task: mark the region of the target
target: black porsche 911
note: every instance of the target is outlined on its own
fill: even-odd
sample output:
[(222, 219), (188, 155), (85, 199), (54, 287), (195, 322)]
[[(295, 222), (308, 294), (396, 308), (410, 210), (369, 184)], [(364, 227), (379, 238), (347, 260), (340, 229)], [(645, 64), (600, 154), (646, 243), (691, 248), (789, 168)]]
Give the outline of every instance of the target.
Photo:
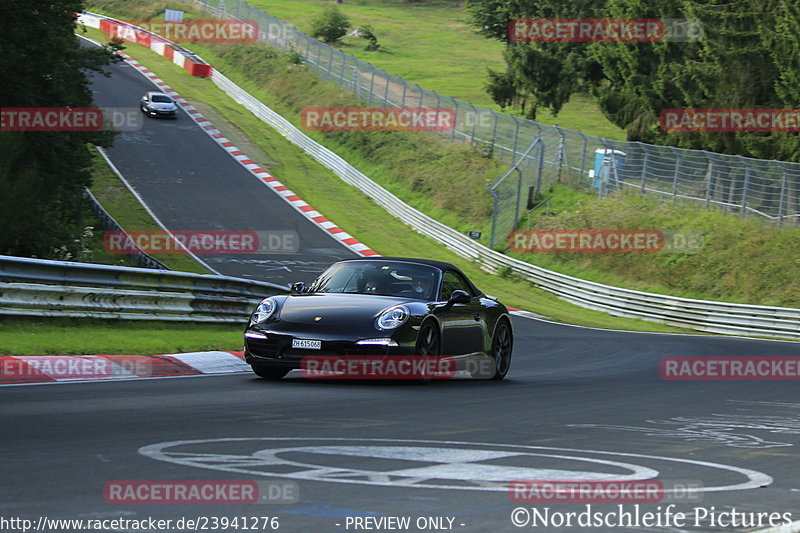
[(484, 294), (455, 266), (439, 261), (404, 258), (377, 257), (342, 260), (332, 265), (307, 287), (301, 282), (294, 284), (290, 294), (265, 298), (252, 314), (244, 334), (246, 361), (257, 375), (267, 379), (280, 379), (293, 369), (300, 369), (305, 358), (333, 356), (345, 359), (352, 357), (377, 357), (389, 361), (392, 357), (415, 356), (445, 357), (456, 365), (458, 370), (466, 370), (475, 378), (503, 379), (509, 371), (513, 346), (513, 331), (507, 308), (492, 297)]

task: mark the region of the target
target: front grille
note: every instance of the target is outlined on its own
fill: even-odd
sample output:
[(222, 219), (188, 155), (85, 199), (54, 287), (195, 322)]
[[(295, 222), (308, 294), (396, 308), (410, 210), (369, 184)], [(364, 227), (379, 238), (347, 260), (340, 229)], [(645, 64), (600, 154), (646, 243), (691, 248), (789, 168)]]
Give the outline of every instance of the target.
[(389, 347), (371, 345), (363, 346), (357, 345), (352, 341), (322, 341), (321, 350), (300, 349), (291, 347), (292, 337), (287, 335), (279, 335), (268, 333), (266, 339), (259, 339), (245, 338), (245, 342), (248, 352), (258, 358), (276, 359), (288, 362), (300, 362), (303, 357), (314, 356), (383, 356), (387, 354)]

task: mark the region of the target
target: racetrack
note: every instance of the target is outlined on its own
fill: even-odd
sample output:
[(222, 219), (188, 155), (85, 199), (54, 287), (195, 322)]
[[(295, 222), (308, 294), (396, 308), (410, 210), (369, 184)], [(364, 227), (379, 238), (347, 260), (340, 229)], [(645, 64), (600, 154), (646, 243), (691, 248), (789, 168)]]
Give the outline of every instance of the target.
[[(545, 507), (541, 504), (514, 504), (502, 488), (511, 479), (604, 475), (656, 476), (663, 481), (687, 480), (703, 486), (702, 501), (676, 504), (686, 513), (697, 506), (726, 510), (790, 512), (800, 520), (800, 453), (800, 402), (796, 381), (665, 381), (659, 375), (659, 359), (669, 355), (800, 355), (800, 344), (740, 339), (613, 332), (571, 327), (514, 317), (517, 343), (510, 377), (501, 382), (460, 379), (427, 383), (306, 381), (291, 375), (280, 382), (267, 382), (250, 375), (11, 387), (0, 388), (3, 434), (2, 514), (72, 518), (109, 517), (253, 516), (278, 515), (281, 531), (344, 531), (345, 516), (450, 516), (462, 531), (513, 531), (509, 513), (519, 505)], [(125, 505), (104, 503), (103, 485), (112, 480), (246, 480), (296, 481), (300, 490), (297, 503), (268, 505)], [(552, 509), (580, 511), (585, 503), (551, 504)], [(630, 531), (679, 531), (675, 528), (635, 528)], [(275, 448), (280, 461), (260, 461)], [(569, 531), (578, 529), (539, 527), (538, 531)], [(593, 504), (598, 509), (614, 509), (612, 504)], [(175, 441), (209, 441), (176, 446)], [(728, 531), (732, 529), (704, 527), (703, 531)]]
[[(517, 531), (608, 531), (611, 527), (515, 526), (511, 518), (525, 519), (515, 508), (550, 508), (555, 512), (583, 511), (586, 503), (515, 503), (508, 498), (507, 483), (522, 479), (653, 479), (693, 486), (693, 500), (677, 502), (677, 511), (723, 513), (731, 510), (785, 513), (800, 521), (800, 392), (796, 381), (672, 381), (661, 378), (659, 362), (665, 357), (767, 356), (800, 357), (800, 343), (706, 336), (629, 333), (567, 326), (514, 316), (516, 343), (511, 370), (506, 381), (436, 380), (430, 383), (306, 380), (291, 376), (279, 382), (267, 382), (249, 374), (117, 382), (32, 385), (0, 387), (0, 423), (3, 427), (0, 502), (1, 516), (89, 519), (279, 516), (279, 531), (306, 532), (354, 531), (346, 517), (452, 517), (451, 530), (474, 532)], [(252, 229), (251, 219), (263, 212), (266, 229), (294, 228), (309, 245), (302, 255), (319, 267), (350, 253), (315, 227), (304, 227), (289, 207), (216, 146), (184, 115), (176, 121), (145, 121), (145, 130), (120, 137), (109, 155), (170, 229)], [(300, 498), (289, 504), (118, 504), (104, 501), (104, 484), (116, 480), (258, 480), (296, 484)], [(115, 66), (113, 77), (94, 80), (98, 105), (133, 105), (149, 85), (130, 67)], [(263, 265), (220, 262), (214, 265), (227, 274), (287, 283), (311, 273), (266, 270)], [(712, 525), (707, 517), (696, 527), (659, 526), (633, 527), (628, 531), (724, 531), (752, 529)], [(592, 508), (611, 514), (617, 504), (595, 503)], [(663, 503), (641, 503), (641, 510), (656, 511)]]

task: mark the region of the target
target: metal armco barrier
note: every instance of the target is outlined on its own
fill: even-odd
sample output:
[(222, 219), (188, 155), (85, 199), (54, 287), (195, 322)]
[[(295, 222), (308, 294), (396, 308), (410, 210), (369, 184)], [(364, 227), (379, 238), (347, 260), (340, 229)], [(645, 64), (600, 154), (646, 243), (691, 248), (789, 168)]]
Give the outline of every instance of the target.
[(0, 256), (0, 315), (25, 316), (55, 316), (177, 321), (218, 322), (243, 322), (260, 300), (269, 295), (289, 291), (286, 287), (270, 283), (246, 280), (232, 277), (80, 263)]

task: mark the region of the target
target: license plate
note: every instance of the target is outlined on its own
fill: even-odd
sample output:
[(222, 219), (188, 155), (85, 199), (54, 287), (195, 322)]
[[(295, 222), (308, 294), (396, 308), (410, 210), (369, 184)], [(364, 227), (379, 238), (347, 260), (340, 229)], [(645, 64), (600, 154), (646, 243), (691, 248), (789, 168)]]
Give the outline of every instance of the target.
[(292, 348), (319, 350), (321, 349), (321, 340), (294, 339), (293, 338), (292, 342)]

